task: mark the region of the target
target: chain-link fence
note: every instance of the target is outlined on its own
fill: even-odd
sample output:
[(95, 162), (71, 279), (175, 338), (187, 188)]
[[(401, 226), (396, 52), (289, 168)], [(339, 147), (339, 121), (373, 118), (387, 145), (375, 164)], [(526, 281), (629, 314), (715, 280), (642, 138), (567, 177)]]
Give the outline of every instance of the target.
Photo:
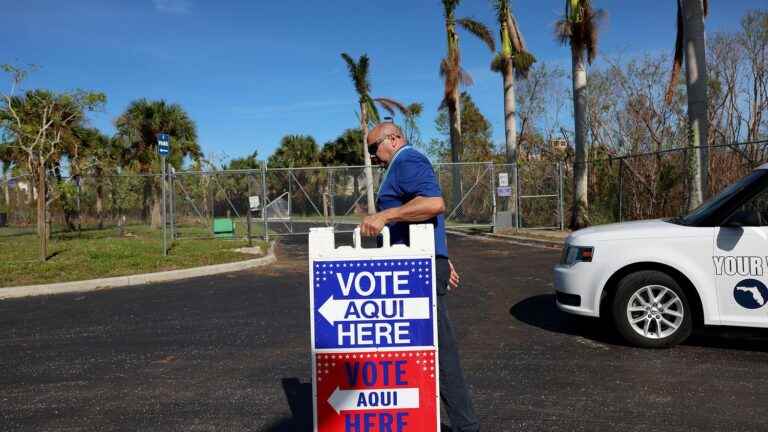
[[(167, 204), (166, 230), (171, 241), (206, 238), (243, 239), (306, 234), (312, 226), (334, 226), (343, 231), (352, 229), (367, 212), (367, 178), (364, 166), (273, 168), (263, 165), (258, 169), (202, 172), (172, 171), (166, 180)], [(568, 226), (573, 202), (573, 163), (553, 160), (530, 160), (513, 165), (484, 162), (435, 164), (434, 169), (446, 202), (446, 222), (449, 227), (477, 227), (490, 229), (499, 225), (498, 215), (516, 208), (509, 226), (530, 229), (562, 229)], [(52, 237), (90, 231), (102, 237), (124, 237), (136, 232), (159, 232), (163, 223), (161, 175), (137, 174), (49, 178), (49, 221)], [(624, 221), (674, 216), (685, 213), (689, 206), (688, 149), (677, 149), (625, 157), (593, 158), (588, 164), (588, 219), (592, 225)], [(21, 176), (0, 181), (0, 240), (36, 235), (36, 189), (30, 177)], [(768, 160), (768, 141), (710, 147), (709, 185), (706, 196), (710, 196)], [(374, 193), (378, 189), (382, 170), (375, 166), (372, 171)]]

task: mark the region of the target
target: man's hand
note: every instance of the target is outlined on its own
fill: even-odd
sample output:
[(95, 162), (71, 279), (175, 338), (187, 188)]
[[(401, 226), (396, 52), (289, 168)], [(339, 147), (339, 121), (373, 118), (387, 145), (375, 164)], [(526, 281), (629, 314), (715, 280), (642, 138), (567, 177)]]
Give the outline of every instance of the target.
[(454, 267), (451, 261), (449, 259), (450, 274), (449, 283), (449, 287), (453, 288), (457, 288), (459, 283), (459, 276)]
[(386, 224), (387, 222), (387, 218), (383, 211), (372, 215), (366, 216), (361, 223), (359, 227), (362, 235), (365, 236), (373, 237), (378, 235)]

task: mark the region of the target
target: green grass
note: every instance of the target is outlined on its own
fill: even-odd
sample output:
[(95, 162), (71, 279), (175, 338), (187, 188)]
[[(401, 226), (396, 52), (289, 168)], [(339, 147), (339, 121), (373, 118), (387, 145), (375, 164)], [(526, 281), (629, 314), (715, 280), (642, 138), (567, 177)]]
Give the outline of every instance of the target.
[[(76, 232), (53, 233), (49, 246), (49, 258), (44, 264), (39, 261), (39, 241), (33, 231), (8, 228), (0, 228), (0, 287), (81, 280), (145, 273), (186, 268), (252, 259), (254, 255), (240, 253), (233, 250), (247, 245), (247, 241), (241, 239), (233, 240), (211, 239), (209, 230), (202, 227), (182, 227), (183, 239), (174, 241), (167, 257), (162, 256), (162, 231), (144, 226), (129, 226), (125, 228), (125, 236), (120, 236), (117, 228), (83, 230), (79, 236)], [(265, 250), (265, 242), (254, 239), (253, 244)], [(244, 235), (244, 228), (237, 226), (237, 235)], [(254, 229), (253, 236), (259, 235), (264, 230)], [(188, 238), (196, 235), (202, 238)]]

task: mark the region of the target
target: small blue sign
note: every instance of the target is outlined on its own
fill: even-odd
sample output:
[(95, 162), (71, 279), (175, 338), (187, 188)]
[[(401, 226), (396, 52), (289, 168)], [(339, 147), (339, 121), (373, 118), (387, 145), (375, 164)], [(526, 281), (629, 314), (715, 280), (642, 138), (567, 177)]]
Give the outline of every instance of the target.
[(168, 155), (170, 147), (170, 135), (163, 133), (157, 134), (158, 148), (158, 153), (162, 156)]
[(433, 322), (434, 318), (433, 308), (432, 261), (428, 259), (381, 259), (330, 261), (314, 261), (313, 278), (315, 349), (433, 346), (435, 342)]

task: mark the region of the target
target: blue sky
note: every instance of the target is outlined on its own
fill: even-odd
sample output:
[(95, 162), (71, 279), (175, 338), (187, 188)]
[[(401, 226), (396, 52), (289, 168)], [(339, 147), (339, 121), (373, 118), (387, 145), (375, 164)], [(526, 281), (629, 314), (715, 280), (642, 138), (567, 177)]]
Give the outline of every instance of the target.
[[(356, 124), (356, 95), (339, 54), (346, 51), (354, 57), (366, 52), (371, 58), (372, 95), (391, 97), (407, 103), (417, 101), (426, 104), (420, 127), (426, 140), (436, 135), (434, 121), (443, 92), (437, 66), (446, 51), (441, 0), (348, 1), (286, 0), (280, 1), (250, 0), (74, 0), (66, 2), (47, 0), (0, 0), (3, 12), (0, 18), (0, 63), (38, 64), (42, 67), (27, 80), (25, 88), (41, 87), (62, 90), (81, 88), (106, 92), (108, 100), (106, 112), (92, 115), (92, 124), (111, 135), (114, 119), (135, 98), (163, 99), (181, 104), (197, 123), (200, 144), (206, 153), (214, 152), (217, 159), (243, 156), (257, 150), (261, 158), (270, 155), (284, 134), (312, 134), (320, 145)], [(631, 55), (647, 51), (671, 53), (674, 40), (675, 0), (594, 0), (594, 4), (609, 14), (601, 33), (599, 46), (601, 53)], [(563, 0), (511, 0), (530, 50), (540, 61), (557, 62), (569, 69), (569, 51), (555, 42), (552, 29), (563, 8)], [(463, 67), (473, 75), (476, 84), (468, 89), (485, 116), (493, 123), (495, 143), (503, 142), (503, 112), (500, 77), (487, 69), (492, 55), (480, 41), (462, 33)], [(766, 6), (762, 0), (711, 1), (707, 31), (734, 31), (746, 10)], [(489, 0), (463, 0), (456, 14), (494, 24)]]

